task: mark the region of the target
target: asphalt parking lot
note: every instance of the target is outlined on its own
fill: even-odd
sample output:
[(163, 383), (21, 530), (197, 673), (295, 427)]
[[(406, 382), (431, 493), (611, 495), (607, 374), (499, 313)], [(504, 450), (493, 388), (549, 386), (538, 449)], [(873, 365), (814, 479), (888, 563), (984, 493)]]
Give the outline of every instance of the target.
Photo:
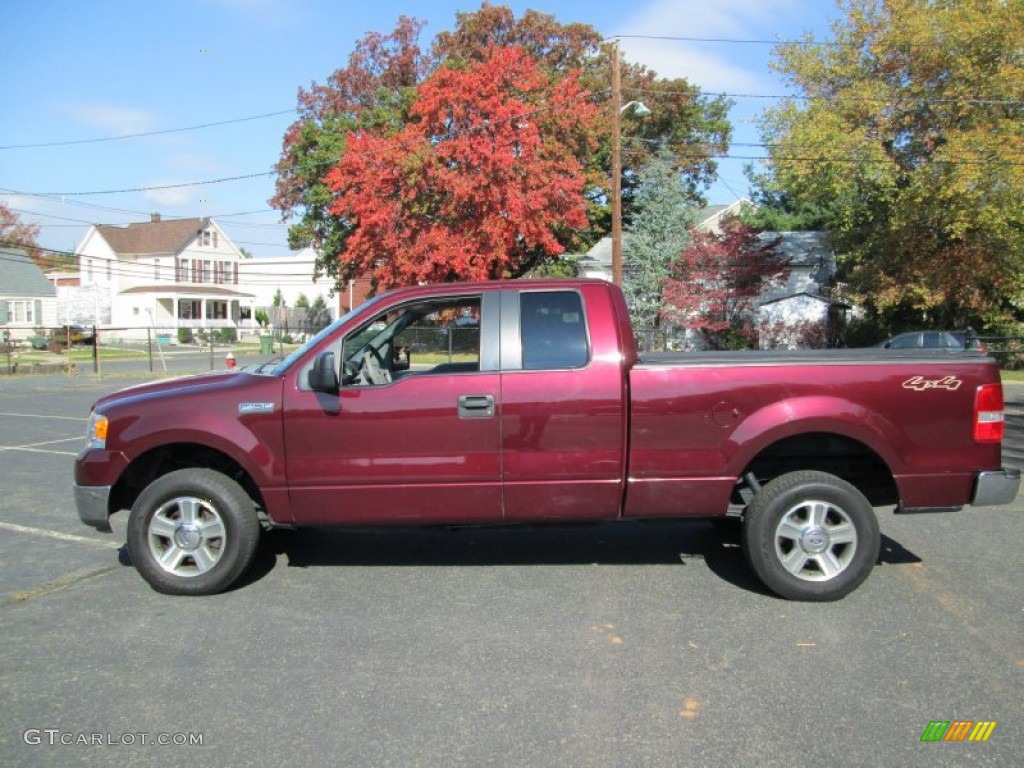
[[(78, 523), (71, 495), (71, 465), (82, 444), (89, 406), (96, 397), (134, 381), (57, 376), (0, 378), (0, 618), (3, 628), (0, 763), (11, 765), (124, 765), (559, 766), (1019, 765), (1023, 749), (1024, 603), (1021, 549), (1024, 496), (1009, 506), (903, 518), (881, 509), (882, 560), (865, 585), (837, 604), (800, 604), (776, 599), (757, 586), (731, 536), (704, 522), (502, 530), (479, 529), (282, 533), (267, 540), (251, 577), (238, 589), (210, 598), (172, 598), (152, 592), (122, 555), (126, 519), (114, 517), (114, 535), (100, 534)], [(985, 743), (921, 742), (930, 721), (996, 721)], [(1009, 433), (1004, 463), (1024, 467), (1024, 384), (1007, 385)]]

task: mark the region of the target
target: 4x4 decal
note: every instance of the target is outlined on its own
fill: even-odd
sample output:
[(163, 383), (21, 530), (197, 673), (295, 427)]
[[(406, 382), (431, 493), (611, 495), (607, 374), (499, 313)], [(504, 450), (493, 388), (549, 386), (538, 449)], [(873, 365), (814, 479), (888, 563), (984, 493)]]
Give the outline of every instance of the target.
[(949, 376), (939, 379), (927, 379), (921, 376), (915, 376), (903, 382), (902, 387), (907, 389), (911, 389), (919, 392), (931, 389), (945, 389), (951, 391), (955, 391), (959, 389), (963, 382), (954, 376)]

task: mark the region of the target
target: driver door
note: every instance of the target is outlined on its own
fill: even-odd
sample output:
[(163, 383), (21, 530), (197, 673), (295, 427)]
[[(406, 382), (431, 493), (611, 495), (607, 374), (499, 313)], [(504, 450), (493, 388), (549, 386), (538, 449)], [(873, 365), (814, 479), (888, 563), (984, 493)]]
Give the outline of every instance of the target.
[[(339, 357), (347, 362), (337, 396), (298, 389), (287, 400), (284, 424), (291, 505), (295, 522), (306, 525), (468, 523), (499, 522), (502, 518), (500, 455), (500, 380), (496, 357), (483, 350), (491, 340), (496, 345), (499, 319), (497, 293), (419, 302), (407, 311), (419, 313), (416, 321), (407, 325), (393, 320), (394, 308), (348, 336)], [(352, 344), (372, 345), (374, 349), (350, 349)], [(386, 374), (368, 372), (374, 364)]]

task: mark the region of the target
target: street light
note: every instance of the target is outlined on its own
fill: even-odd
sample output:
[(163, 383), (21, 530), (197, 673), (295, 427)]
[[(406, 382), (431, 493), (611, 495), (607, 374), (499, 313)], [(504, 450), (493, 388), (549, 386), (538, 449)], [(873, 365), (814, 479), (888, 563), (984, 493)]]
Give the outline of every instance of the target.
[(638, 117), (645, 117), (651, 114), (651, 110), (639, 101), (631, 101), (622, 106), (621, 99), (621, 64), (618, 40), (613, 44), (612, 61), (612, 239), (612, 278), (615, 285), (622, 286), (622, 225), (621, 176), (622, 172), (621, 149), (621, 115), (632, 108)]

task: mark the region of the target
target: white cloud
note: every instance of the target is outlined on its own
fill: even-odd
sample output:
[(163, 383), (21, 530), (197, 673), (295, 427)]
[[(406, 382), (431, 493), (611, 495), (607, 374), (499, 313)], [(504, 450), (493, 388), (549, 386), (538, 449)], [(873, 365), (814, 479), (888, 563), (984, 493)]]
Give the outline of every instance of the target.
[(629, 15), (622, 28), (622, 49), (627, 59), (645, 64), (664, 77), (682, 77), (708, 91), (749, 92), (765, 93), (778, 81), (767, 67), (771, 45), (711, 43), (657, 39), (630, 39), (627, 35), (641, 35), (713, 39), (762, 40), (788, 39), (799, 32), (801, 8), (807, 9), (802, 0), (734, 0), (715, 2), (704, 0), (653, 0)]
[(116, 136), (149, 132), (158, 129), (159, 119), (156, 114), (148, 110), (130, 107), (83, 103), (71, 103), (63, 106), (64, 111), (73, 119), (81, 124), (97, 129), (107, 136)]
[[(143, 192), (143, 197), (165, 208), (182, 207), (196, 203), (199, 196), (196, 191), (196, 187), (174, 187), (163, 189), (151, 189)], [(145, 185), (158, 187), (182, 182), (166, 181), (156, 181)]]

